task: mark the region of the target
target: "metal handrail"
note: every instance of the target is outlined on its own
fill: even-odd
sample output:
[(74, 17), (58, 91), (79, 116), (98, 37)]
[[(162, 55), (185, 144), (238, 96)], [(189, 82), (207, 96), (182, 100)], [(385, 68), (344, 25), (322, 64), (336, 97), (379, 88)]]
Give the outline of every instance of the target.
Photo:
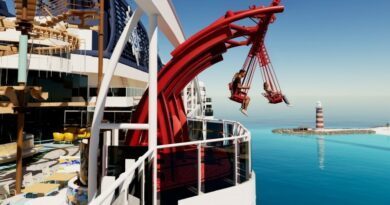
[(121, 174), (118, 179), (116, 179), (114, 183), (108, 187), (105, 191), (101, 193), (98, 197), (91, 201), (91, 205), (96, 205), (100, 204), (106, 200), (111, 194), (115, 192), (115, 190), (121, 186), (129, 176), (131, 176), (135, 171), (138, 168), (143, 164), (146, 159), (152, 155), (156, 150), (154, 149), (150, 149), (152, 150), (149, 150), (143, 155), (126, 171)]
[[(244, 133), (238, 136), (226, 137), (216, 139), (200, 140), (180, 143), (160, 145), (157, 146), (153, 149), (148, 150), (145, 154), (138, 158), (138, 160), (126, 171), (121, 174), (118, 179), (106, 189), (96, 198), (92, 200), (90, 204), (97, 205), (103, 203), (108, 199), (111, 194), (115, 193), (116, 189), (124, 185), (127, 186), (124, 182), (128, 181), (131, 183), (132, 180), (129, 181), (129, 177), (133, 176), (137, 168), (140, 168), (140, 166), (145, 166), (144, 162), (148, 157), (152, 156), (156, 157), (155, 155), (159, 149), (163, 149), (170, 148), (187, 146), (194, 145), (201, 146), (202, 144), (219, 142), (226, 141), (236, 141), (242, 139), (246, 141), (250, 141), (251, 137), (250, 133), (241, 123), (233, 121), (225, 120), (213, 120), (189, 119), (194, 121), (209, 122), (230, 123), (237, 125), (237, 128), (243, 129)], [(156, 168), (158, 167), (153, 167)]]
[(158, 144), (157, 149), (161, 149), (179, 147), (193, 145), (197, 145), (209, 143), (225, 141), (233, 141), (237, 139), (248, 138), (250, 141), (250, 135), (246, 134), (237, 136), (233, 137), (223, 138), (204, 140), (200, 140), (188, 142), (179, 143), (163, 145), (159, 145)]
[(103, 129), (133, 129), (144, 130), (148, 130), (149, 128), (149, 124), (135, 123), (101, 123), (100, 128)]

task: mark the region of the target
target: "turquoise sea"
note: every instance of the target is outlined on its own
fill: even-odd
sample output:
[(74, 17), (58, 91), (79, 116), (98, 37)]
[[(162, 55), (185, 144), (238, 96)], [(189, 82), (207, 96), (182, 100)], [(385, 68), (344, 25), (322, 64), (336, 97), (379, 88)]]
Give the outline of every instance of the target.
[[(282, 105), (271, 106), (259, 100), (255, 99), (249, 110), (250, 117), (242, 116), (238, 110), (239, 106), (231, 103), (224, 98), (220, 99), (215, 98), (214, 107), (217, 118), (238, 120), (252, 132), (252, 165), (256, 173), (257, 185), (257, 205), (386, 205), (390, 204), (390, 136), (372, 135), (306, 136), (294, 136), (273, 134), (271, 129), (302, 126), (313, 127), (315, 123), (315, 98), (301, 101), (293, 100), (298, 103), (292, 109)], [(364, 98), (351, 100), (330, 99), (324, 103), (325, 126), (335, 128), (363, 128), (383, 125), (390, 121), (389, 97), (377, 101), (376, 106), (367, 106), (373, 103)]]
[(259, 128), (250, 128), (252, 133), (253, 167), (257, 176), (257, 205), (345, 205), (349, 204), (380, 205), (390, 204), (390, 137), (375, 135), (323, 136), (291, 136), (271, 134), (271, 128), (263, 127)]

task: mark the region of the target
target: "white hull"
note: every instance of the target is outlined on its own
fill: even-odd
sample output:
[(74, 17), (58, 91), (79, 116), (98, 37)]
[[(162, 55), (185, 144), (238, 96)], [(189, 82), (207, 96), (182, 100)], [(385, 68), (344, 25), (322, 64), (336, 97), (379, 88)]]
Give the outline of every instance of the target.
[(178, 205), (200, 205), (198, 204), (207, 205), (256, 205), (256, 177), (254, 172), (252, 172), (252, 177), (248, 181), (233, 187), (227, 188), (201, 195), (185, 199), (179, 201)]

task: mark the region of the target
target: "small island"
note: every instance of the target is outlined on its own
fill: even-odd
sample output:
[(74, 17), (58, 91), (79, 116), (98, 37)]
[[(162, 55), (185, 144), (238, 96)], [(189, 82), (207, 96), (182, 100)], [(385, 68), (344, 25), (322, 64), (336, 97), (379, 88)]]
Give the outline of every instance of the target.
[(280, 134), (300, 135), (342, 135), (361, 134), (376, 134), (376, 131), (373, 129), (322, 129), (302, 128), (292, 128), (288, 129), (286, 128), (282, 128), (280, 129), (276, 129), (272, 130), (273, 133)]
[(324, 123), (322, 102), (318, 101), (316, 107), (316, 127), (314, 128), (305, 127), (291, 128), (285, 128), (275, 129), (271, 131), (276, 134), (300, 135), (344, 135), (365, 134), (375, 134), (386, 135), (390, 136), (390, 124), (388, 123), (384, 127), (366, 128), (347, 128), (339, 129), (325, 128)]

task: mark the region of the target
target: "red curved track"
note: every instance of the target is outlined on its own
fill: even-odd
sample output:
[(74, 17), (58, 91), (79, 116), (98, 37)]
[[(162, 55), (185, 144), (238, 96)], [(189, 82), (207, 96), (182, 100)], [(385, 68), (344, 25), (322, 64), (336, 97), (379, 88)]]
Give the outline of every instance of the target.
[[(158, 144), (168, 144), (189, 141), (188, 137), (187, 120), (181, 96), (181, 93), (185, 86), (191, 81), (200, 73), (214, 64), (223, 60), (222, 54), (232, 47), (252, 45), (252, 50), (257, 50), (262, 48), (263, 44), (253, 43), (254, 42), (263, 42), (269, 25), (274, 21), (274, 14), (284, 11), (284, 7), (279, 5), (279, 0), (275, 0), (268, 8), (263, 6), (259, 7), (254, 6), (247, 10), (234, 12), (229, 11), (222, 17), (190, 38), (178, 47), (171, 53), (173, 57), (158, 74)], [(148, 92), (145, 92), (132, 118), (132, 123), (147, 123), (148, 117)], [(127, 144), (134, 146), (146, 146), (148, 141), (146, 131), (131, 131), (127, 137)], [(257, 23), (252, 26), (243, 26), (238, 24), (240, 20), (251, 19)]]

